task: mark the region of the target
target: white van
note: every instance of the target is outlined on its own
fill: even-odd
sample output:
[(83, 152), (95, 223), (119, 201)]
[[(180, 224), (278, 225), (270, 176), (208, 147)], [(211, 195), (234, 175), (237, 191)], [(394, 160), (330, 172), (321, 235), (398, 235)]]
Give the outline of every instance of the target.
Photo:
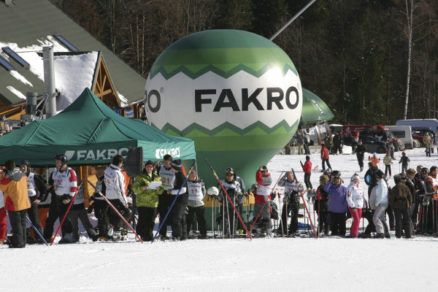
[(412, 130), (418, 129), (422, 129), (426, 128), (430, 129), (434, 134), (438, 131), (438, 120), (436, 119), (409, 119), (405, 120), (398, 120), (395, 125), (406, 125), (411, 126)]
[(384, 127), (386, 127), (393, 137), (400, 139), (407, 149), (413, 149), (414, 147), (414, 143), (412, 135), (412, 131), (411, 126), (390, 126), (388, 125)]

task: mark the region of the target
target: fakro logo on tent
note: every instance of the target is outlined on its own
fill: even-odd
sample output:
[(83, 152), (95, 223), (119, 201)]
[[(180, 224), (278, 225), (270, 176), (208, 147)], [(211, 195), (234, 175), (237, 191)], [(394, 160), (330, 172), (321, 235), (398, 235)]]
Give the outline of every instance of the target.
[(119, 155), (123, 155), (121, 156), (126, 157), (128, 150), (128, 148), (121, 148), (119, 149), (104, 149), (76, 150), (66, 150), (65, 154), (68, 160), (74, 160), (78, 161), (83, 160), (111, 160), (114, 156)]
[(176, 148), (160, 149), (156, 149), (155, 152), (155, 158), (159, 159), (163, 158), (166, 154), (170, 154), (173, 158), (180, 158), (181, 156), (180, 151), (180, 147), (174, 147)]

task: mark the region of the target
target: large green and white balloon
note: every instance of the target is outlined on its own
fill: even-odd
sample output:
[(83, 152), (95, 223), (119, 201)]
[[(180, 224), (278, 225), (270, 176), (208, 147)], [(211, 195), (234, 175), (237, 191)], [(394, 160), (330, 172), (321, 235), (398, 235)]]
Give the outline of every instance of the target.
[(237, 30), (208, 30), (189, 35), (175, 42), (160, 55), (153, 65), (146, 83), (146, 115), (152, 125), (169, 134), (191, 138), (195, 141), (198, 160), (198, 168), (204, 180), (210, 182), (214, 180), (207, 167), (204, 157), (211, 162), (220, 177), (224, 177), (225, 168), (232, 167), (245, 181), (247, 185), (255, 181), (255, 173), (259, 166), (267, 163), (291, 138), (297, 129), (302, 109), (302, 89), (300, 79), (294, 64), (285, 52), (274, 43), (265, 38), (253, 33)]

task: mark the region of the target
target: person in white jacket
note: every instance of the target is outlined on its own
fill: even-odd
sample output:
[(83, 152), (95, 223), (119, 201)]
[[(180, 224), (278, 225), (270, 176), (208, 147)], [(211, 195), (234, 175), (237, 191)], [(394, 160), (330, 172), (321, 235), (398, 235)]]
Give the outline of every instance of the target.
[[(120, 155), (116, 155), (113, 159), (112, 163), (105, 169), (104, 174), (104, 180), (106, 188), (104, 194), (107, 198), (120, 213), (125, 217), (130, 217), (126, 214), (129, 214), (128, 202), (125, 193), (125, 178), (122, 172), (123, 161), (123, 157)], [(120, 229), (123, 223), (121, 219), (112, 208), (108, 208), (108, 214), (109, 220), (111, 225), (108, 231), (108, 237), (110, 237), (114, 240), (121, 238)]]
[(346, 196), (349, 211), (353, 219), (353, 222), (350, 229), (350, 238), (357, 238), (359, 232), (360, 220), (362, 216), (362, 209), (364, 205), (364, 196), (362, 188), (360, 185), (360, 179), (358, 175), (354, 174), (351, 179), (351, 182), (347, 189), (347, 198)]
[(376, 229), (376, 238), (390, 238), (389, 230), (386, 221), (386, 210), (388, 206), (388, 188), (387, 184), (383, 178), (384, 174), (381, 170), (378, 170), (376, 174), (377, 181), (377, 185), (373, 188), (371, 192), (370, 203), (370, 207), (374, 210), (373, 221), (375, 225)]

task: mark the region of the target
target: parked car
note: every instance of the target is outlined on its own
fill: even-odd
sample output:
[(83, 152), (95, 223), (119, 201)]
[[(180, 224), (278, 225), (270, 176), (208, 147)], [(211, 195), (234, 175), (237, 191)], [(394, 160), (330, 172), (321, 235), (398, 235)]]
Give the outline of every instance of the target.
[(413, 138), (417, 140), (421, 143), (422, 146), (424, 146), (423, 139), (424, 136), (427, 131), (433, 140), (435, 135), (433, 131), (432, 131), (428, 128), (415, 128), (414, 130), (413, 128), (412, 134)]
[(414, 143), (412, 135), (412, 131), (411, 126), (404, 125), (402, 126), (386, 126), (393, 137), (397, 138), (401, 140), (405, 146), (405, 147), (409, 149), (413, 149), (414, 145)]
[(427, 128), (434, 132), (438, 131), (438, 120), (436, 119), (409, 119), (405, 120), (400, 120), (396, 121), (396, 125), (408, 125), (412, 127), (412, 130), (417, 129), (423, 129)]
[(372, 136), (362, 136), (361, 139), (365, 148), (365, 151), (371, 153), (375, 153), (373, 152), (380, 153), (386, 153), (386, 145), (385, 141), (379, 139), (379, 138)]

